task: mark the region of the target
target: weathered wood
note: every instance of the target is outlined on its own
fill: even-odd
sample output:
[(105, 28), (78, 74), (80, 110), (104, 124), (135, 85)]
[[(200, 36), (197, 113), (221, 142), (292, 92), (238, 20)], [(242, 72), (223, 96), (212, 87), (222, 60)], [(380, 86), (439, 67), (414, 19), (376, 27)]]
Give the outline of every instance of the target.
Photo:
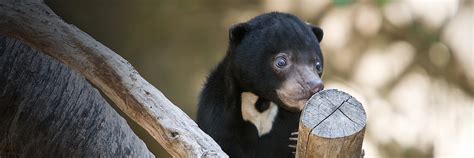
[(154, 157), (143, 142), (138, 138), (125, 121), (105, 100), (98, 91), (81, 76), (64, 65), (44, 54), (36, 51), (16, 40), (0, 36), (0, 157), (126, 157)]
[(146, 130), (172, 155), (178, 157), (209, 157), (216, 156), (223, 157), (227, 156), (213, 139), (203, 132), (191, 118), (170, 101), (157, 89), (140, 76), (136, 70), (123, 58), (85, 33), (72, 25), (66, 23), (40, 0), (0, 0), (0, 33), (12, 37), (22, 40), (34, 48), (43, 52), (59, 60), (80, 73), (100, 90), (126, 114)]
[(358, 158), (361, 156), (362, 146), (366, 124), (366, 114), (360, 102), (348, 94), (337, 90), (332, 89), (322, 91), (314, 95), (307, 103), (302, 113), (299, 128), (299, 135), (297, 147), (297, 157), (307, 158), (311, 157), (324, 158), (333, 158), (337, 157), (342, 158)]

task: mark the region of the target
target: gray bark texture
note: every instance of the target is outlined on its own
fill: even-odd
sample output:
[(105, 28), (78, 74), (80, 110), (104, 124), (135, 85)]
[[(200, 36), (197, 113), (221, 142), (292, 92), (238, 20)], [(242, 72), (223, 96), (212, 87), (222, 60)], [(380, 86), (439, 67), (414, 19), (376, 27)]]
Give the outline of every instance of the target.
[(134, 157), (154, 157), (143, 142), (135, 135), (126, 122), (104, 99), (99, 92), (86, 81), (83, 77), (66, 66), (46, 55), (33, 49), (17, 40), (0, 35), (0, 157)]

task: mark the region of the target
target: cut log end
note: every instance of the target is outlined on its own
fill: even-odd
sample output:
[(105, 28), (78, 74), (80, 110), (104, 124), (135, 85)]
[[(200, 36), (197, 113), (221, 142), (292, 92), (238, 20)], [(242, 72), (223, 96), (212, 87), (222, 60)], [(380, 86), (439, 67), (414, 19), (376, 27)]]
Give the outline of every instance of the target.
[(299, 129), (299, 136), (297, 148), (297, 157), (360, 157), (363, 139), (366, 123), (366, 114), (361, 103), (347, 93), (333, 89), (322, 91), (314, 95), (307, 103), (302, 113)]

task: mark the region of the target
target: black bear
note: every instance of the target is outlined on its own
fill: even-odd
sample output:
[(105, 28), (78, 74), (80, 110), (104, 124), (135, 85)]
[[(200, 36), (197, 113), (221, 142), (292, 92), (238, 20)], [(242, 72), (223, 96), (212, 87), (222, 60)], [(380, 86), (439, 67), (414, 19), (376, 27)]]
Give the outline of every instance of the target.
[(289, 139), (293, 132), (297, 131), (300, 113), (306, 101), (315, 93), (323, 89), (323, 83), (321, 79), (323, 71), (323, 59), (319, 44), (323, 36), (323, 31), (319, 28), (304, 22), (292, 15), (284, 13), (273, 12), (258, 16), (247, 22), (234, 25), (229, 31), (229, 47), (225, 57), (210, 75), (201, 93), (200, 98), (197, 119), (198, 126), (216, 141), (230, 157), (294, 157), (289, 144), (295, 144), (294, 139)]

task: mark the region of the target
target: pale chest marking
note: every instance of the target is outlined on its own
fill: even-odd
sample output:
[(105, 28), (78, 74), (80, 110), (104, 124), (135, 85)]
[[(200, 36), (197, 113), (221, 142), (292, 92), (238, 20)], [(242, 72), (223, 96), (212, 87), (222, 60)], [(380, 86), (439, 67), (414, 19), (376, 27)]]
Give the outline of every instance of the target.
[(258, 96), (250, 92), (243, 92), (241, 95), (241, 101), (242, 105), (241, 106), (242, 116), (245, 121), (248, 121), (252, 123), (257, 129), (259, 137), (268, 133), (271, 131), (273, 123), (278, 112), (278, 108), (276, 104), (272, 102), (270, 102), (269, 108), (262, 112), (260, 112), (256, 109), (255, 105), (258, 99)]

